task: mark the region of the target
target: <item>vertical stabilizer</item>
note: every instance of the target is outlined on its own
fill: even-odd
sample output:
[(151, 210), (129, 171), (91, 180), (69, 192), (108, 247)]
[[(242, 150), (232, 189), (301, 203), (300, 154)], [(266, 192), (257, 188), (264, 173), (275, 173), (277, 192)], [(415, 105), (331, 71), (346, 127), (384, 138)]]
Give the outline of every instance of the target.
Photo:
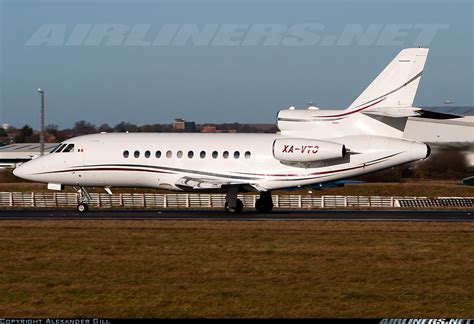
[(429, 49), (425, 48), (408, 48), (402, 50), (386, 67), (376, 78), (350, 106), (347, 110), (360, 110), (370, 108), (389, 108), (411, 107), (413, 103), (427, 57)]

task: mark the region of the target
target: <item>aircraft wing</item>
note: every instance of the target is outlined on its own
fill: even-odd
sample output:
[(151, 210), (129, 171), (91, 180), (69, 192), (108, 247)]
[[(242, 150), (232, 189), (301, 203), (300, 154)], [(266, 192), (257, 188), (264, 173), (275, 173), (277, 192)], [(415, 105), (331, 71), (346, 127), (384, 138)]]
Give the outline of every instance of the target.
[(343, 187), (347, 184), (357, 184), (366, 183), (366, 181), (356, 180), (339, 180), (335, 181), (329, 182), (315, 184), (306, 186), (304, 188), (300, 187), (294, 187), (285, 189), (288, 191), (300, 190), (305, 188), (307, 189), (324, 190), (339, 187)]
[(176, 182), (176, 186), (181, 188), (197, 190), (202, 189), (202, 190), (209, 189), (219, 189), (223, 186), (235, 184), (242, 184), (240, 183), (235, 183), (228, 181), (222, 181), (211, 178), (205, 178), (183, 177)]
[(224, 187), (228, 187), (233, 185), (237, 185), (241, 186), (241, 189), (251, 192), (259, 192), (268, 190), (255, 183), (236, 181), (220, 180), (213, 178), (209, 178), (201, 177), (203, 178), (187, 177), (183, 177), (178, 180), (175, 185), (180, 188), (186, 190), (211, 190), (220, 189)]

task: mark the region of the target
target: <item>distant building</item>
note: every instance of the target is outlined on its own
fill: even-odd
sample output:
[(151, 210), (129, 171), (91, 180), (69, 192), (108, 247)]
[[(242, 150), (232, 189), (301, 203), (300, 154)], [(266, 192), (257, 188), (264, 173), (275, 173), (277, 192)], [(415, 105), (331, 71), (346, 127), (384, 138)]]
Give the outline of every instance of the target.
[(195, 122), (185, 122), (184, 125), (184, 131), (187, 132), (195, 132), (196, 130), (196, 126)]
[(233, 129), (227, 129), (221, 130), (223, 129), (218, 129), (217, 126), (205, 125), (201, 127), (201, 133), (237, 133), (237, 130)]
[(181, 118), (176, 118), (173, 123), (172, 126), (173, 127), (173, 131), (178, 132), (195, 132), (196, 130), (196, 126), (195, 122), (188, 122)]
[(201, 133), (216, 133), (217, 131), (217, 127), (215, 126), (202, 126), (201, 129)]
[(173, 130), (178, 132), (182, 131), (181, 132), (185, 130), (185, 120), (181, 118), (176, 118), (173, 123)]

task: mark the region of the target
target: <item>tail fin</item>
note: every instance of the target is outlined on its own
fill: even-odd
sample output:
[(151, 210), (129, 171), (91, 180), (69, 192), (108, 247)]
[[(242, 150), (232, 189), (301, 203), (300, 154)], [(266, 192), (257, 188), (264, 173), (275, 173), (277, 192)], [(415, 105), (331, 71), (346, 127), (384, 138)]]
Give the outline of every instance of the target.
[(347, 109), (348, 111), (361, 110), (371, 107), (378, 108), (391, 107), (389, 108), (411, 107), (419, 84), (429, 49), (425, 48), (408, 48), (402, 50), (352, 104)]

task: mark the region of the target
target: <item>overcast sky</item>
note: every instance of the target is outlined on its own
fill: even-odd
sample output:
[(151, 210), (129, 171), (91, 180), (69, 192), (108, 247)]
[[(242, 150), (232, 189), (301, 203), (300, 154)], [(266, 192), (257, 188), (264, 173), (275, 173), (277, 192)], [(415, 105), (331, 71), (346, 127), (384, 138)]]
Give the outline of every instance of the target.
[(398, 52), (404, 47), (430, 47), (430, 52), (415, 102), (419, 106), (442, 105), (447, 99), (458, 105), (473, 105), (473, 6), (471, 0), (360, 0), (356, 1), (244, 0), (91, 1), (57, 0), (1, 0), (0, 79), (0, 122), (20, 126), (28, 124), (38, 128), (39, 110), (38, 87), (46, 88), (46, 124), (56, 124), (62, 127), (71, 127), (75, 121), (83, 119), (98, 125), (105, 123), (112, 125), (125, 121), (139, 124), (154, 123), (169, 123), (176, 117), (202, 122), (228, 122), (273, 123), (277, 110), (293, 106), (304, 108), (309, 101), (322, 108), (337, 109), (347, 107)]

